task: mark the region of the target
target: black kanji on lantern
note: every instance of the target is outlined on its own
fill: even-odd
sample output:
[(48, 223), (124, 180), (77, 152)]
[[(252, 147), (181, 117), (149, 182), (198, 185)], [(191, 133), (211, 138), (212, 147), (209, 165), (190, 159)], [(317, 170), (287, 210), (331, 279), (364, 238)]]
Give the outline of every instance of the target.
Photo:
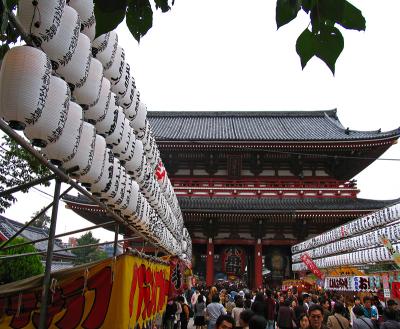
[(224, 260), (225, 272), (229, 275), (233, 275), (240, 276), (242, 271), (242, 250), (239, 250), (241, 249), (235, 247), (231, 247), (231, 248), (226, 249), (225, 254), (226, 252), (225, 262)]

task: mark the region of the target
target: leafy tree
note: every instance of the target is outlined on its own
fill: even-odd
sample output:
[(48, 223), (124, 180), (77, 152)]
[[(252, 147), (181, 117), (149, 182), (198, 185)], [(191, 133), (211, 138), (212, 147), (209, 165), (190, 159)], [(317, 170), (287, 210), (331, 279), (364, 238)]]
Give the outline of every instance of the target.
[[(31, 256), (26, 256), (13, 259), (0, 259), (0, 283), (7, 283), (16, 281), (31, 277), (37, 275), (42, 274), (44, 271), (40, 256), (36, 255)], [(37, 251), (33, 245), (26, 245), (21, 247), (0, 252), (0, 255), (11, 255), (33, 252)], [(11, 242), (10, 242), (9, 246), (18, 244), (26, 242), (26, 240), (22, 238), (17, 238)]]
[[(49, 169), (41, 164), (39, 161), (26, 151), (8, 136), (3, 136), (0, 146), (0, 191), (3, 191), (11, 187), (16, 186), (47, 175), (50, 174)], [(14, 195), (9, 195), (4, 197), (0, 197), (0, 213), (4, 212), (4, 210), (12, 205), (17, 200)], [(50, 183), (45, 182), (43, 185), (48, 186)], [(22, 190), (22, 192), (28, 192), (28, 190)]]
[[(107, 258), (107, 254), (103, 251), (99, 250), (97, 246), (92, 246), (90, 247), (75, 249), (72, 252), (77, 256), (75, 260), (75, 264), (83, 264)], [(90, 244), (95, 244), (99, 243), (99, 239), (94, 238), (91, 231), (89, 231), (77, 239), (77, 245), (82, 246)]]
[[(50, 227), (51, 217), (49, 216), (45, 213), (44, 213), (36, 219), (31, 225), (31, 226), (41, 228), (48, 228)], [(40, 213), (44, 208), (43, 207), (40, 211), (36, 211), (31, 217), (31, 219), (32, 219)]]

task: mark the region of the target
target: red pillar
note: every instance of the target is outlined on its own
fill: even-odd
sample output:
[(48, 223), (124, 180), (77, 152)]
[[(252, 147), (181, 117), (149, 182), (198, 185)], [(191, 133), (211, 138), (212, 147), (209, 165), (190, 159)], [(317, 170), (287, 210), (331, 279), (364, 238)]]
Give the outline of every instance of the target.
[(208, 238), (207, 246), (207, 250), (206, 269), (206, 285), (211, 287), (214, 283), (214, 247), (213, 243), (212, 238)]
[(255, 252), (254, 256), (255, 264), (255, 277), (254, 284), (256, 289), (262, 287), (262, 246), (261, 239), (257, 239), (255, 246)]

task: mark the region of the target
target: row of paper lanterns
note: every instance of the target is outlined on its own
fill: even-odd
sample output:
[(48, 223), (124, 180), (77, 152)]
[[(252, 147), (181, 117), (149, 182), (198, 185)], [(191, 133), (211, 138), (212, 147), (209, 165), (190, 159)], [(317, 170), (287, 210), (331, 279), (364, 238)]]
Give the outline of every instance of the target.
[[(350, 251), (367, 248), (372, 246), (381, 244), (380, 238), (384, 237), (388, 238), (391, 242), (396, 242), (400, 240), (400, 224), (395, 224), (388, 226), (364, 234), (345, 239), (339, 240), (335, 242), (312, 249), (308, 250), (307, 252), (312, 259), (321, 257), (325, 257), (329, 255), (337, 253), (341, 253)], [(301, 253), (296, 254), (292, 255), (292, 262), (300, 262)]]
[[(313, 260), (317, 267), (322, 269), (327, 268), (342, 266), (363, 265), (371, 263), (391, 261), (392, 257), (387, 248), (383, 247), (377, 247), (343, 254), (325, 257), (324, 258), (314, 259)], [(292, 264), (292, 270), (296, 272), (299, 271), (304, 271), (308, 269), (305, 264), (301, 262)], [(400, 244), (394, 244), (393, 246), (396, 251), (400, 253)]]
[[(118, 35), (113, 31), (95, 39), (95, 23), (92, 1), (69, 1), (68, 6), (64, 0), (26, 1), (19, 1), (17, 16), (26, 33), (32, 36), (37, 47), (21, 46), (10, 49), (3, 60), (0, 76), (0, 113), (13, 129), (21, 129), (34, 146), (38, 146), (47, 158), (67, 169), (78, 166), (80, 170), (74, 174), (80, 182), (109, 206), (120, 211), (123, 216), (148, 238), (173, 254), (182, 255), (183, 241), (187, 243), (190, 237), (182, 238), (184, 233), (183, 220), (173, 188), (166, 174), (156, 178), (155, 173), (162, 165), (159, 152), (149, 125), (146, 106), (142, 103), (122, 47), (118, 46)], [(192, 254), (186, 250), (184, 255)]]
[(335, 228), (329, 231), (292, 246), (292, 252), (293, 254), (301, 252), (329, 243), (357, 234), (368, 231), (377, 227), (388, 224), (400, 219), (400, 203), (384, 208), (378, 211), (354, 220), (350, 222)]

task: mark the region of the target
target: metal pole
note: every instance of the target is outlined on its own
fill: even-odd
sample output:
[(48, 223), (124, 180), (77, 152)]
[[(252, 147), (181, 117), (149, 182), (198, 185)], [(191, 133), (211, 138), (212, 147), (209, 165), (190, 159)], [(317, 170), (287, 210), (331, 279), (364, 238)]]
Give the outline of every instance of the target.
[(45, 271), (43, 279), (41, 304), (40, 313), (39, 329), (43, 329), (47, 328), (47, 305), (49, 294), (50, 282), (52, 259), (53, 255), (54, 243), (54, 239), (56, 227), (59, 201), (61, 185), (61, 180), (56, 179), (56, 183), (54, 193), (54, 204), (52, 210), (51, 222), (50, 227), (48, 244), (47, 248), (46, 261)]
[(36, 185), (38, 185), (53, 179), (57, 176), (54, 174), (50, 174), (52, 175), (47, 176), (37, 179), (31, 181), (27, 183), (23, 184), (17, 186), (4, 191), (0, 192), (0, 197), (3, 197), (13, 193), (21, 191), (21, 190), (30, 188)]
[[(113, 241), (108, 241), (108, 242), (89, 244), (80, 246), (64, 248), (56, 251), (64, 251), (73, 250), (90, 247), (95, 247), (105, 245), (109, 245), (113, 243)], [(40, 251), (38, 252), (33, 252), (21, 254), (17, 254), (6, 256), (0, 256), (0, 260), (7, 259), (13, 259), (21, 257), (33, 256), (36, 255), (44, 254), (47, 252), (45, 251)], [(133, 238), (128, 238), (116, 241), (119, 243), (126, 241), (130, 241), (135, 240), (141, 238), (139, 237), (131, 237)]]
[[(5, 250), (19, 246), (20, 245), (11, 246), (13, 247), (5, 248), (5, 247), (19, 235), (38, 218), (42, 215), (49, 209), (53, 206), (54, 202), (54, 199), (49, 205), (44, 208), (33, 218), (17, 231), (11, 238), (7, 240), (2, 244), (0, 246), (0, 250)], [(48, 238), (44, 238), (46, 239), (42, 239), (39, 241), (23, 243), (22, 242), (21, 246), (24, 245), (37, 242), (44, 241), (48, 240)], [(73, 187), (71, 186), (60, 195), (60, 198), (69, 192)]]
[(114, 243), (114, 247), (113, 256), (115, 257), (117, 255), (118, 245), (119, 226), (119, 225), (117, 222), (115, 225), (115, 232)]
[[(92, 226), (81, 229), (76, 230), (67, 232), (60, 234), (54, 236), (54, 238), (58, 238), (74, 234), (79, 233), (90, 230), (107, 226), (115, 223), (115, 221), (109, 221), (102, 224)], [(39, 242), (46, 241), (50, 238), (46, 237), (41, 239), (33, 240), (15, 245), (10, 246), (5, 248), (0, 248), (0, 250), (4, 250), (13, 249), (23, 246), (31, 244), (34, 244)]]

